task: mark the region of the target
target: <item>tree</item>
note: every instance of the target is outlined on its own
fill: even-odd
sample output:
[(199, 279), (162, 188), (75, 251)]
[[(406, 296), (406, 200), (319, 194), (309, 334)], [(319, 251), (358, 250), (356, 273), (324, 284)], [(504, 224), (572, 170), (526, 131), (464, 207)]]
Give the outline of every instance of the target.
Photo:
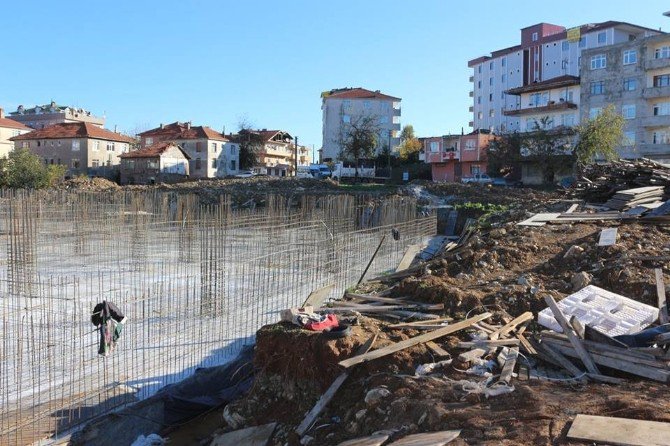
[(66, 167), (61, 165), (45, 165), (40, 158), (32, 153), (27, 149), (15, 149), (9, 153), (8, 158), (0, 159), (0, 187), (37, 189), (52, 186), (65, 175)]
[(489, 144), (487, 149), (488, 171), (491, 176), (495, 176), (504, 175), (512, 172), (519, 167), (521, 159), (521, 152), (524, 140), (522, 135), (517, 132), (501, 135), (492, 140)]
[(422, 147), (420, 141), (415, 137), (414, 130), (412, 125), (406, 125), (402, 130), (400, 135), (401, 143), (399, 147), (399, 156), (402, 161), (418, 161), (418, 155)]
[(259, 134), (252, 129), (253, 126), (249, 120), (245, 117), (241, 117), (238, 122), (239, 150), (239, 168), (247, 170), (252, 169), (257, 164), (258, 154), (263, 144)]
[(552, 126), (553, 120), (548, 117), (544, 117), (534, 124), (534, 129), (525, 136), (523, 143), (525, 158), (539, 166), (542, 172), (543, 180), (545, 184), (553, 184), (555, 175), (558, 171), (568, 163), (573, 163), (572, 146), (571, 139), (573, 135), (573, 131), (566, 129), (555, 129), (549, 130)]
[(575, 154), (579, 164), (587, 164), (591, 163), (599, 156), (607, 160), (618, 159), (618, 154), (616, 148), (620, 145), (623, 139), (623, 129), (625, 121), (622, 115), (618, 114), (613, 105), (609, 105), (597, 116), (580, 125), (577, 129), (578, 139), (575, 149)]
[(377, 143), (378, 134), (379, 130), (377, 126), (375, 117), (369, 116), (362, 116), (348, 124), (341, 137), (340, 144), (342, 148), (341, 158), (347, 159), (351, 161), (355, 164), (355, 177), (357, 182), (359, 173), (358, 171), (361, 158), (369, 158), (373, 156), (375, 147)]

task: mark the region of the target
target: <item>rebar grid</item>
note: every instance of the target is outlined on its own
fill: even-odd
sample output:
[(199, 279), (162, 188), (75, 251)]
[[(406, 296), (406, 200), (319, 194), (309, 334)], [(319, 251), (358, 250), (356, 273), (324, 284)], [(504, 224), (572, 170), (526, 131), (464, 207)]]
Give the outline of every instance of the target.
[[(0, 251), (0, 444), (28, 444), (63, 432), (94, 417), (150, 395), (162, 387), (191, 375), (196, 368), (217, 365), (232, 359), (262, 325), (278, 321), (278, 310), (301, 304), (310, 291), (332, 283), (334, 297), (356, 282), (383, 235), (395, 228), (401, 232), (400, 242), (387, 237), (368, 274), (379, 274), (397, 265), (406, 246), (436, 233), (436, 218), (417, 216), (415, 200), (403, 196), (382, 200), (350, 195), (286, 197), (269, 195), (263, 208), (234, 210), (230, 197), (222, 196), (216, 205), (200, 205), (199, 197), (158, 191), (102, 193), (0, 191), (0, 237), (6, 249)], [(97, 355), (98, 334), (89, 319), (93, 306), (104, 299), (115, 302), (129, 318), (117, 348), (108, 358)]]

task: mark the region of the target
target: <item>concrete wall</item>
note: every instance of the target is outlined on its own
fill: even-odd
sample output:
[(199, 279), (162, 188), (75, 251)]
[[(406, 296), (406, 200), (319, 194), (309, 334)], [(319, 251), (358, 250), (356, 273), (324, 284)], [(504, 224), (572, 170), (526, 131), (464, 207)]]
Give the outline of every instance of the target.
[(376, 153), (381, 152), (383, 146), (390, 144), (392, 149), (398, 146), (400, 142), (398, 136), (401, 129), (400, 120), (400, 101), (377, 99), (340, 99), (336, 97), (327, 97), (322, 102), (322, 139), (322, 159), (330, 158), (335, 159), (339, 158), (342, 150), (340, 143), (347, 130), (348, 125), (346, 119), (354, 122), (362, 117), (367, 116), (374, 118), (379, 129), (378, 142)]

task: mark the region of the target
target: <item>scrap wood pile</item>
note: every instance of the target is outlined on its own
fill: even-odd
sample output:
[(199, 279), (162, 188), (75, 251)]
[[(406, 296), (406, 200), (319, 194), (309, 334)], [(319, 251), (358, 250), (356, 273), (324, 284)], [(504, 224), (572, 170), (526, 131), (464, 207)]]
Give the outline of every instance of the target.
[(660, 186), (664, 188), (670, 185), (670, 168), (651, 160), (641, 159), (642, 160), (630, 161), (621, 160), (602, 164), (591, 164), (583, 168), (575, 183), (568, 191), (569, 196), (581, 198), (589, 202), (604, 203), (615, 193), (622, 190), (651, 186)]

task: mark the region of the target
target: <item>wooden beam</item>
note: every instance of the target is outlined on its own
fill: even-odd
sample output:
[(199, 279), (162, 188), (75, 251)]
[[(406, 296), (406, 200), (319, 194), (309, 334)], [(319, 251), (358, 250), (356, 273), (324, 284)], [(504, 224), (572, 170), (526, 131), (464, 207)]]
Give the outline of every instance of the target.
[(593, 360), (585, 349), (581, 341), (574, 332), (552, 296), (548, 295), (545, 297), (545, 301), (548, 305), (554, 315), (555, 318), (565, 333), (578, 354), (580, 358), (586, 367), (588, 372), (600, 375), (600, 372)]
[(371, 436), (345, 441), (338, 444), (337, 446), (380, 446), (386, 443), (390, 435), (385, 433), (379, 433)]
[(443, 349), (443, 348), (433, 341), (430, 341), (425, 343), (426, 347), (431, 350), (434, 354), (440, 358), (444, 358), (452, 356), (450, 354), (450, 353)]
[(463, 361), (464, 362), (470, 362), (474, 360), (474, 359), (478, 359), (482, 357), (486, 352), (487, 351), (482, 349), (476, 348), (478, 349), (473, 349), (467, 352), (462, 353), (458, 356), (459, 360)]
[(390, 446), (442, 446), (446, 445), (459, 436), (461, 431), (459, 430), (451, 430), (449, 431), (443, 431), (426, 433), (422, 433), (410, 435), (395, 441)]
[(346, 368), (365, 362), (383, 357), (416, 345), (440, 338), (468, 327), (475, 323), (488, 318), (493, 315), (487, 312), (431, 332), (425, 333), (415, 337), (375, 350), (368, 353), (344, 360), (338, 363), (343, 367)]
[[(324, 394), (319, 399), (313, 408), (308, 413), (301, 423), (296, 429), (297, 434), (302, 437), (318, 417), (332, 399), (349, 375), (349, 371), (345, 371), (337, 377)], [(356, 351), (355, 356), (367, 353), (372, 347), (378, 336), (378, 333), (376, 333), (370, 338)]]
[(449, 322), (453, 321), (453, 318), (439, 318), (437, 319), (428, 320), (424, 320), (413, 322), (409, 322), (390, 325), (389, 324), (388, 328), (403, 328), (408, 327), (425, 325), (434, 324), (438, 324), (444, 322)]
[(499, 337), (505, 337), (519, 325), (525, 322), (533, 319), (533, 315), (532, 312), (526, 312), (521, 315), (513, 319), (498, 330), (496, 331), (499, 333)]
[(527, 353), (531, 355), (535, 355), (538, 353), (535, 349), (524, 335), (520, 333), (517, 333), (516, 335), (521, 345), (526, 352)]
[(403, 271), (410, 267), (411, 264), (416, 256), (421, 250), (421, 244), (414, 244), (408, 246), (397, 268), (396, 267), (396, 272)]
[(552, 358), (571, 374), (574, 378), (580, 377), (586, 373), (581, 370), (568, 359), (564, 355), (547, 343), (543, 343), (539, 345), (541, 349), (544, 353)]
[(629, 446), (649, 446), (668, 445), (670, 437), (670, 423), (631, 419), (587, 415), (579, 414), (573, 422), (567, 434), (567, 438), (614, 445)]
[(504, 339), (500, 340), (487, 340), (467, 341), (463, 341), (458, 343), (458, 348), (488, 348), (492, 347), (513, 346), (518, 346), (520, 343), (519, 339)]
[(655, 271), (656, 287), (658, 300), (659, 316), (659, 320), (660, 324), (668, 323), (668, 311), (666, 299), (665, 287), (663, 277), (662, 269), (656, 267)]
[(519, 352), (519, 347), (513, 347), (507, 350), (505, 357), (505, 362), (500, 375), (499, 382), (505, 382), (507, 385), (510, 382), (518, 356)]

